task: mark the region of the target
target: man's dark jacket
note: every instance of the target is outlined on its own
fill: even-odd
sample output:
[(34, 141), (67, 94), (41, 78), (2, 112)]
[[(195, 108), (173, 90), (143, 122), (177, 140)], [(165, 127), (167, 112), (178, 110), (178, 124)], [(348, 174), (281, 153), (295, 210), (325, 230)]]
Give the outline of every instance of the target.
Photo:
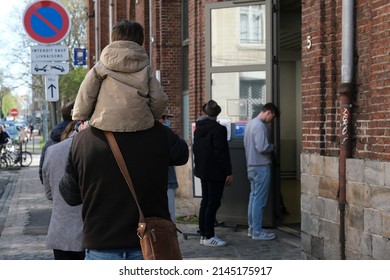
[[(71, 147), (65, 174), (60, 183), (60, 192), (66, 202), (70, 205), (78, 205), (83, 203), (82, 217), (84, 221), (83, 238), (83, 245), (89, 249), (118, 249), (139, 247), (139, 239), (136, 234), (139, 215), (128, 186), (116, 162), (103, 131), (90, 127), (78, 133), (75, 137)], [(124, 158), (142, 209), (146, 218), (154, 216), (170, 219), (167, 197), (167, 177), (169, 165), (184, 165), (188, 159), (188, 145), (166, 126), (156, 122), (152, 129), (134, 132), (115, 132), (114, 134)]]
[(216, 121), (208, 118), (201, 118), (196, 123), (196, 128), (194, 134), (194, 141), (193, 148), (195, 167), (195, 176), (206, 181), (225, 181), (227, 176), (232, 175), (232, 170), (229, 150), (227, 138), (227, 129)]

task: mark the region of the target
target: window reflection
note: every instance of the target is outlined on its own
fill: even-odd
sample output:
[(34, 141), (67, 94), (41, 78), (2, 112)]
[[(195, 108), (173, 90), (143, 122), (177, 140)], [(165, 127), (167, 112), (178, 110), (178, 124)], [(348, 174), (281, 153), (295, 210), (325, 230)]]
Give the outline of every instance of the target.
[(264, 6), (260, 6), (255, 6), (240, 7), (240, 43), (259, 44), (264, 44), (265, 42), (263, 36), (264, 32), (263, 15), (261, 12), (261, 8)]
[(211, 34), (211, 63), (212, 67), (225, 66), (234, 66), (245, 65), (264, 64), (266, 59), (265, 48), (265, 44), (266, 40), (265, 35), (265, 5), (250, 5), (252, 6), (226, 8), (224, 9), (213, 9), (211, 12), (212, 27)]
[(230, 118), (232, 122), (252, 120), (260, 111), (262, 104), (266, 103), (266, 76), (265, 71), (254, 71), (250, 72), (240, 72), (218, 73), (212, 73), (212, 87), (213, 99), (216, 100), (221, 107), (222, 111), (218, 118)]

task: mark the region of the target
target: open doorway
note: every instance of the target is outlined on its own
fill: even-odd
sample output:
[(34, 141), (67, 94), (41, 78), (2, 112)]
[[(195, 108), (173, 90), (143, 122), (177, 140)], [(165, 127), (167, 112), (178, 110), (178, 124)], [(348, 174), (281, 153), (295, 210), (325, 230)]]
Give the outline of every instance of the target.
[(280, 109), (281, 113), (280, 120), (280, 189), (284, 204), (280, 222), (282, 225), (298, 229), (300, 228), (300, 166), (301, 120), (301, 19), (301, 1), (294, 0), (280, 1), (279, 40), (280, 47), (279, 52), (279, 67), (280, 79), (279, 83), (280, 95)]

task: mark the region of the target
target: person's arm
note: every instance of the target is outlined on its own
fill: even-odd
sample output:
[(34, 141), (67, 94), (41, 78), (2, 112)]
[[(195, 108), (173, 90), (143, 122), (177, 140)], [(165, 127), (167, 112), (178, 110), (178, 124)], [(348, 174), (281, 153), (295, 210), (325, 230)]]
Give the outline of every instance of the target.
[(76, 206), (82, 204), (82, 200), (80, 190), (78, 183), (78, 179), (76, 171), (73, 163), (72, 156), (72, 152), (70, 151), (69, 153), (67, 162), (64, 175), (59, 184), (59, 190), (61, 195), (67, 204), (72, 206)]
[(150, 74), (149, 77), (149, 106), (155, 120), (159, 120), (164, 112), (168, 101), (168, 97), (167, 96), (164, 92), (162, 87), (159, 81), (155, 78), (153, 74)]
[(178, 166), (186, 164), (188, 160), (189, 156), (189, 152), (188, 147), (185, 141), (183, 140), (169, 128), (163, 125), (164, 128), (166, 132), (168, 138), (169, 152), (169, 165), (172, 166)]
[(255, 147), (256, 152), (259, 154), (267, 154), (272, 153), (274, 149), (274, 145), (270, 143), (269, 142), (267, 136), (268, 138), (267, 131), (264, 129), (258, 129), (254, 132), (254, 136), (253, 139), (255, 143), (254, 147)]
[(42, 175), (41, 173), (42, 179), (42, 184), (43, 182), (46, 197), (48, 200), (52, 200), (52, 195), (50, 181), (49, 171), (48, 171), (50, 164), (48, 159), (50, 158), (48, 157), (46, 157), (46, 161), (44, 161), (42, 169)]
[(105, 77), (105, 75), (102, 75), (100, 69), (103, 66), (98, 62), (87, 74), (84, 79), (79, 88), (75, 101), (74, 107), (72, 113), (72, 120), (89, 120), (93, 113), (96, 103), (101, 85), (101, 84)]
[[(214, 155), (216, 160), (218, 164), (222, 169), (226, 177), (232, 175), (232, 170), (230, 154), (227, 138), (227, 131), (226, 127), (222, 126), (218, 126), (215, 130), (215, 132), (213, 135), (213, 143)], [(230, 181), (230, 178), (227, 183), (231, 183), (232, 177)]]
[(5, 143), (11, 142), (11, 139), (9, 134), (7, 133), (9, 132), (4, 131), (4, 136), (5, 134), (4, 140), (5, 138)]
[(45, 154), (48, 147), (53, 144), (53, 140), (49, 139), (45, 144), (43, 148), (42, 149), (40, 158), (39, 167), (39, 177), (42, 184), (43, 184), (43, 178), (42, 169), (45, 157)]

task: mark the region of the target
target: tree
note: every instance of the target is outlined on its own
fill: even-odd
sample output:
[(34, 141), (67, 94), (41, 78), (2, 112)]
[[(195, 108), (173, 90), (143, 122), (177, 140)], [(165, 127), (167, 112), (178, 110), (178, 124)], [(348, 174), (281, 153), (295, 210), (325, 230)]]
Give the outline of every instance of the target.
[[(1, 108), (0, 115), (0, 119), (3, 119), (4, 117), (8, 112), (5, 112), (3, 108), (4, 101), (3, 100), (5, 96), (11, 94), (11, 90), (5, 86), (1, 86), (0, 93), (0, 104)], [(2, 79), (0, 77), (0, 83)]]
[(9, 92), (5, 94), (2, 99), (2, 112), (4, 116), (8, 116), (12, 108), (17, 108), (17, 102), (15, 98), (11, 93), (12, 92)]
[(61, 76), (59, 80), (59, 84), (60, 94), (63, 100), (69, 101), (71, 100), (75, 100), (75, 98), (81, 83), (84, 79), (85, 76), (88, 70), (84, 67), (77, 67), (73, 69), (66, 75), (62, 76)]

